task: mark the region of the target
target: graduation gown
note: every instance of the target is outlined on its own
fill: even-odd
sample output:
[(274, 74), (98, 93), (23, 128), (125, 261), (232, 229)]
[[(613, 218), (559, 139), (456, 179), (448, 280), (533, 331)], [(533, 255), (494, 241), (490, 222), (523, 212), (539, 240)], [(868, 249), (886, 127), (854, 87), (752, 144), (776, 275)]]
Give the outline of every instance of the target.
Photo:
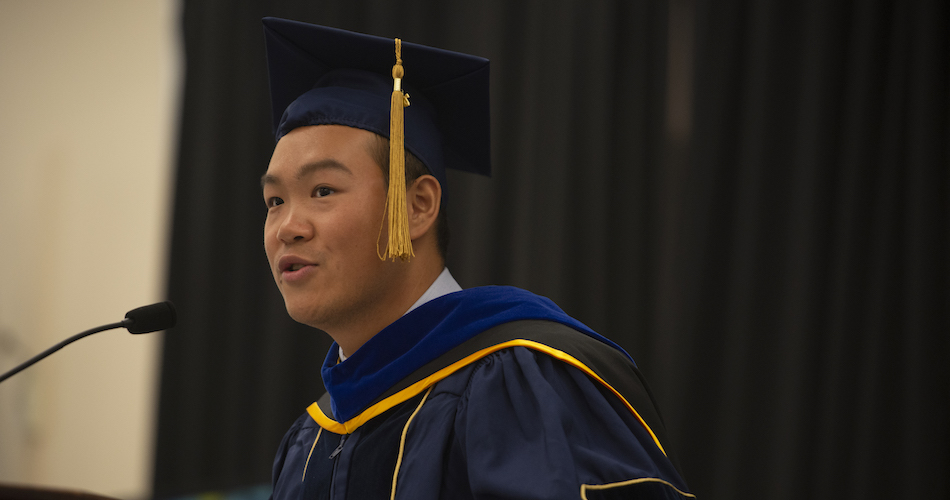
[(674, 464), (657, 410), (633, 360), (620, 347), (565, 314), (550, 300), (513, 287), (481, 287), (448, 294), (420, 306), (379, 333), (343, 363), (337, 363), (337, 345), (333, 345), (321, 371), (328, 392), (295, 422), (282, 441), (273, 467), (274, 500), (321, 499), (502, 499), (693, 498)]

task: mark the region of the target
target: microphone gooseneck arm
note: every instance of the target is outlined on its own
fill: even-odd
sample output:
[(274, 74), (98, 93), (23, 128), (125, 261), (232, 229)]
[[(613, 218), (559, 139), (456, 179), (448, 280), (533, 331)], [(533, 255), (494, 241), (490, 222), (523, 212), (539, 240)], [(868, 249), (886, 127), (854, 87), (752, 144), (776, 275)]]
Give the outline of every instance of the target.
[(37, 355), (9, 371), (0, 376), (0, 382), (1, 382), (25, 369), (67, 345), (75, 341), (98, 332), (123, 327), (130, 320), (126, 319), (121, 322), (113, 323), (93, 328), (72, 336)]
[(177, 320), (177, 316), (174, 305), (170, 301), (166, 301), (137, 308), (128, 312), (122, 321), (99, 326), (82, 332), (66, 339), (0, 376), (0, 383), (69, 344), (82, 338), (102, 331), (124, 327), (132, 334), (148, 333), (173, 327)]

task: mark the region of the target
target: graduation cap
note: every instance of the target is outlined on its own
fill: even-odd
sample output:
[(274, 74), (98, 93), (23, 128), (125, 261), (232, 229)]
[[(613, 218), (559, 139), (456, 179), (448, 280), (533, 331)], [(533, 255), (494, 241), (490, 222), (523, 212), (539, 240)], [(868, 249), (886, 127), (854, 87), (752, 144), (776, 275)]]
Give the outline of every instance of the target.
[(296, 127), (326, 124), (343, 125), (367, 130), (390, 139), (390, 182), (387, 204), (389, 216), (389, 243), (382, 257), (407, 259), (412, 253), (405, 208), (404, 147), (417, 157), (439, 181), (445, 194), (445, 168), (451, 168), (490, 176), (489, 83), (489, 60), (479, 57), (401, 41), (283, 19), (263, 18), (275, 135), (278, 140)]

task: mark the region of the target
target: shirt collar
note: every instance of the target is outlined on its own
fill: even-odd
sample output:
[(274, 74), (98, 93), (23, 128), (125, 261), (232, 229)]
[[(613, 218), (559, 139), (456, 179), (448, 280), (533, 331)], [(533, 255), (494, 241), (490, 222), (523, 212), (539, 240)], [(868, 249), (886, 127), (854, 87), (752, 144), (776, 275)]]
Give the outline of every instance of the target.
[(447, 294), (462, 290), (462, 289), (446, 267), (443, 270), (438, 277), (420, 298), (407, 310), (405, 314), (434, 299)]

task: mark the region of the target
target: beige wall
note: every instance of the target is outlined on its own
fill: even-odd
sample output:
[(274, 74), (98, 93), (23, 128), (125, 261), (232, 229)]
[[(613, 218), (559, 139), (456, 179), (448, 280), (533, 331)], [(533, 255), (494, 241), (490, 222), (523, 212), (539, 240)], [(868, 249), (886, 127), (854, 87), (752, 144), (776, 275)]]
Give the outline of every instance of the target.
[[(0, 0), (0, 372), (82, 330), (121, 319), (127, 310), (163, 298), (179, 70), (178, 3), (173, 0)], [(77, 488), (125, 498), (145, 498), (150, 487), (160, 334), (134, 337), (122, 329), (82, 339), (0, 385), (0, 482)]]

